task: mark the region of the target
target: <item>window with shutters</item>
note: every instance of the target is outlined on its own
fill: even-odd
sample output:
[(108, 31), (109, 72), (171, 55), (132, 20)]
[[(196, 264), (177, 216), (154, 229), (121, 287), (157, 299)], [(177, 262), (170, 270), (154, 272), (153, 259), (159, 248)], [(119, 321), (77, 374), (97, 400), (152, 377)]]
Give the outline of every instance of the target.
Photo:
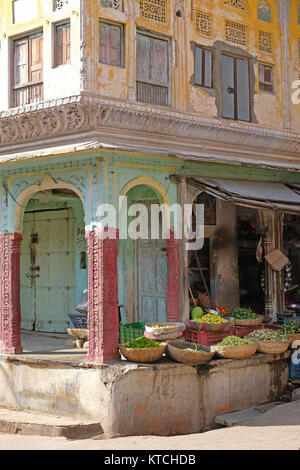
[(99, 60), (102, 63), (109, 65), (123, 67), (124, 60), (123, 59), (123, 30), (124, 32), (123, 25), (101, 21), (99, 23), (99, 47), (100, 51)]
[(260, 63), (258, 64), (259, 76), (259, 87), (260, 91), (268, 92), (273, 93), (274, 91), (273, 67), (274, 66), (266, 64)]
[(168, 105), (170, 97), (169, 92), (169, 42), (170, 41), (139, 32), (141, 33), (137, 33), (136, 56), (136, 92), (137, 101), (146, 102), (161, 105)]
[(213, 54), (212, 50), (198, 46), (195, 46), (194, 57), (194, 75), (195, 85), (196, 85), (208, 88), (213, 88)]
[(249, 64), (248, 60), (227, 55), (222, 55), (222, 116), (226, 118), (245, 121), (251, 121), (250, 106), (250, 87)]
[(54, 62), (55, 66), (63, 65), (71, 62), (71, 42), (70, 33), (71, 29), (70, 26), (70, 22), (64, 22), (66, 23), (55, 25), (55, 35)]
[(13, 95), (13, 106), (20, 106), (41, 101), (43, 98), (43, 37), (42, 32), (20, 39), (14, 41), (13, 47), (14, 59)]

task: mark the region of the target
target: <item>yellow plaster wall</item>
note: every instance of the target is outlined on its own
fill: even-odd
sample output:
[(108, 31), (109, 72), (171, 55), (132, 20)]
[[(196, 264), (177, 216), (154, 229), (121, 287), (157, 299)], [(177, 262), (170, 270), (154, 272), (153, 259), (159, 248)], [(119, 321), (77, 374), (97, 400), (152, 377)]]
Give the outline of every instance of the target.
[[(290, 15), (290, 35), (288, 41), (291, 60), (287, 65), (283, 60), (283, 48), (281, 38), (281, 27), (277, 6), (280, 2), (268, 0), (273, 10), (273, 24), (257, 20), (257, 0), (248, 0), (250, 10), (247, 14), (236, 8), (224, 5), (224, 0), (167, 0), (167, 25), (141, 17), (139, 13), (139, 0), (124, 0), (124, 11), (100, 7), (100, 0), (86, 0), (86, 17), (87, 29), (83, 34), (80, 28), (80, 0), (74, 0), (61, 11), (53, 12), (52, 0), (38, 0), (38, 17), (27, 23), (19, 24), (12, 24), (12, 0), (2, 0), (0, 20), (1, 50), (1, 71), (0, 84), (2, 90), (10, 89), (9, 80), (10, 67), (6, 75), (3, 63), (8, 62), (13, 39), (42, 28), (44, 32), (44, 96), (45, 100), (69, 95), (84, 91), (110, 98), (133, 101), (135, 97), (135, 50), (136, 28), (144, 29), (173, 39), (170, 50), (172, 65), (171, 73), (172, 83), (172, 104), (174, 108), (212, 118), (218, 117), (216, 102), (216, 92), (193, 86), (194, 62), (192, 43), (212, 47), (218, 41), (225, 41), (225, 18), (246, 25), (248, 30), (247, 47), (237, 46), (242, 50), (250, 54), (254, 59), (255, 81), (254, 110), (258, 125), (276, 128), (288, 127), (284, 119), (287, 102), (290, 106), (290, 118), (286, 119), (293, 130), (299, 130), (300, 116), (300, 106), (290, 105), (290, 96), (286, 96), (290, 86), (282, 86), (286, 79), (290, 85), (292, 81), (298, 79), (300, 74), (300, 60), (298, 56), (298, 38), (300, 38), (300, 27), (297, 23), (297, 7), (299, 0), (292, 0)], [(124, 27), (124, 66), (119, 68), (99, 63), (99, 19), (121, 23)], [(55, 23), (71, 18), (71, 37), (72, 59), (71, 64), (53, 68), (53, 31)], [(258, 70), (258, 61), (274, 65), (275, 94), (259, 91)], [(191, 12), (197, 8), (212, 15), (213, 25), (211, 37), (203, 36), (196, 31)], [(273, 54), (263, 54), (258, 51), (258, 30), (273, 32)], [(86, 61), (85, 68), (86, 81), (83, 90), (81, 85), (83, 57)], [(0, 101), (0, 110), (9, 107), (9, 100), (5, 101), (3, 92)], [(176, 16), (177, 10), (183, 14), (181, 18)]]

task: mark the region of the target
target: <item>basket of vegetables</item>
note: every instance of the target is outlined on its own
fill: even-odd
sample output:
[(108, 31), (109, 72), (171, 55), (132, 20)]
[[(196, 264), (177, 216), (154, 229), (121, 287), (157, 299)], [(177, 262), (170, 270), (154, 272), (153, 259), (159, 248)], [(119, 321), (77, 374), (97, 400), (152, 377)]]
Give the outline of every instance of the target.
[(167, 345), (167, 352), (170, 357), (177, 362), (184, 363), (188, 365), (193, 365), (202, 364), (206, 363), (211, 360), (215, 353), (208, 347), (187, 342), (181, 341), (170, 341)]
[(238, 307), (234, 309), (233, 309), (228, 312), (228, 316), (229, 316), (235, 319), (235, 325), (238, 326), (253, 326), (260, 325), (262, 322), (262, 317), (253, 312), (250, 308), (244, 308)]
[(251, 357), (256, 353), (258, 345), (253, 340), (249, 339), (241, 338), (234, 336), (228, 336), (219, 343), (217, 345), (211, 346), (211, 350), (215, 352), (219, 357), (229, 359), (236, 359), (238, 360), (247, 359)]
[(234, 319), (227, 317), (222, 317), (221, 315), (209, 313), (205, 313), (200, 307), (197, 307), (193, 310), (191, 315), (192, 319), (186, 321), (186, 326), (191, 329), (199, 331), (203, 331), (210, 332), (212, 331), (217, 332), (224, 332), (230, 329), (234, 324)]
[(300, 340), (300, 321), (292, 321), (287, 324), (284, 325), (280, 328), (279, 333), (283, 335), (287, 335), (289, 338), (291, 343), (292, 342), (298, 340)]
[(256, 342), (258, 347), (257, 348), (257, 352), (268, 354), (280, 354), (284, 352), (289, 348), (290, 342), (289, 337), (280, 333), (279, 330), (266, 329), (264, 330), (256, 330), (246, 336), (246, 338)]
[(121, 354), (130, 362), (147, 363), (155, 362), (161, 359), (166, 349), (166, 345), (152, 340), (144, 336), (141, 337), (119, 346)]

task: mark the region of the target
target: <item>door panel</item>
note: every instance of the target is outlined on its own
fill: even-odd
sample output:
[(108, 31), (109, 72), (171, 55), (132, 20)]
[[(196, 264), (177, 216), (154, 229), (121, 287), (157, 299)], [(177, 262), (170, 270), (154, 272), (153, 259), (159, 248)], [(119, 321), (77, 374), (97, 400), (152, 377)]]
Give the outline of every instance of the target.
[(235, 119), (235, 91), (234, 86), (235, 88), (234, 73), (234, 58), (226, 56), (222, 55), (222, 89), (223, 111), (223, 117), (228, 118)]
[(250, 94), (249, 85), (249, 65), (248, 61), (244, 60), (239, 60), (238, 58), (237, 63), (237, 111), (239, 120), (250, 121), (250, 113), (249, 92)]
[[(142, 321), (148, 323), (160, 321), (166, 321), (167, 271), (166, 240), (136, 240), (135, 245), (136, 254), (135, 261), (136, 284), (137, 294), (135, 317), (136, 321)], [(149, 228), (149, 234), (151, 233)]]
[[(68, 314), (74, 311), (76, 299), (75, 288), (75, 252), (74, 219), (71, 210), (64, 210), (44, 211), (24, 214), (24, 229), (21, 256), (21, 293), (22, 327), (31, 329), (35, 325), (36, 331), (66, 332), (68, 325)], [(31, 233), (37, 234), (37, 243), (32, 245)], [(34, 272), (38, 274), (36, 278), (30, 279), (25, 275)], [(32, 256), (33, 248), (35, 252), (35, 265), (36, 270), (32, 269), (33, 260)]]

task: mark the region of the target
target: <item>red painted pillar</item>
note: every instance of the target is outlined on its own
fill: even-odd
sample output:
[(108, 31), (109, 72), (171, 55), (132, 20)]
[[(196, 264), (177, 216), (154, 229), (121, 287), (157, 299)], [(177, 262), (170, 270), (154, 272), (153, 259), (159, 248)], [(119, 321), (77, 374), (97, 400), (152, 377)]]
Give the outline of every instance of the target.
[(118, 271), (117, 267), (118, 247), (118, 241), (119, 235), (118, 230), (112, 229), (108, 229), (103, 234), (92, 231), (87, 234), (89, 268), (88, 295), (88, 317), (89, 339), (89, 348), (87, 360), (102, 363), (120, 359), (118, 347), (119, 337), (118, 287)]
[(17, 354), (22, 352), (20, 333), (21, 312), (20, 307), (20, 245), (22, 238), (21, 234), (15, 233), (0, 234), (0, 352), (7, 354)]
[(179, 240), (175, 239), (173, 230), (170, 231), (170, 236), (167, 240), (167, 317), (168, 321), (179, 322), (181, 317), (180, 312), (180, 282), (179, 259)]

